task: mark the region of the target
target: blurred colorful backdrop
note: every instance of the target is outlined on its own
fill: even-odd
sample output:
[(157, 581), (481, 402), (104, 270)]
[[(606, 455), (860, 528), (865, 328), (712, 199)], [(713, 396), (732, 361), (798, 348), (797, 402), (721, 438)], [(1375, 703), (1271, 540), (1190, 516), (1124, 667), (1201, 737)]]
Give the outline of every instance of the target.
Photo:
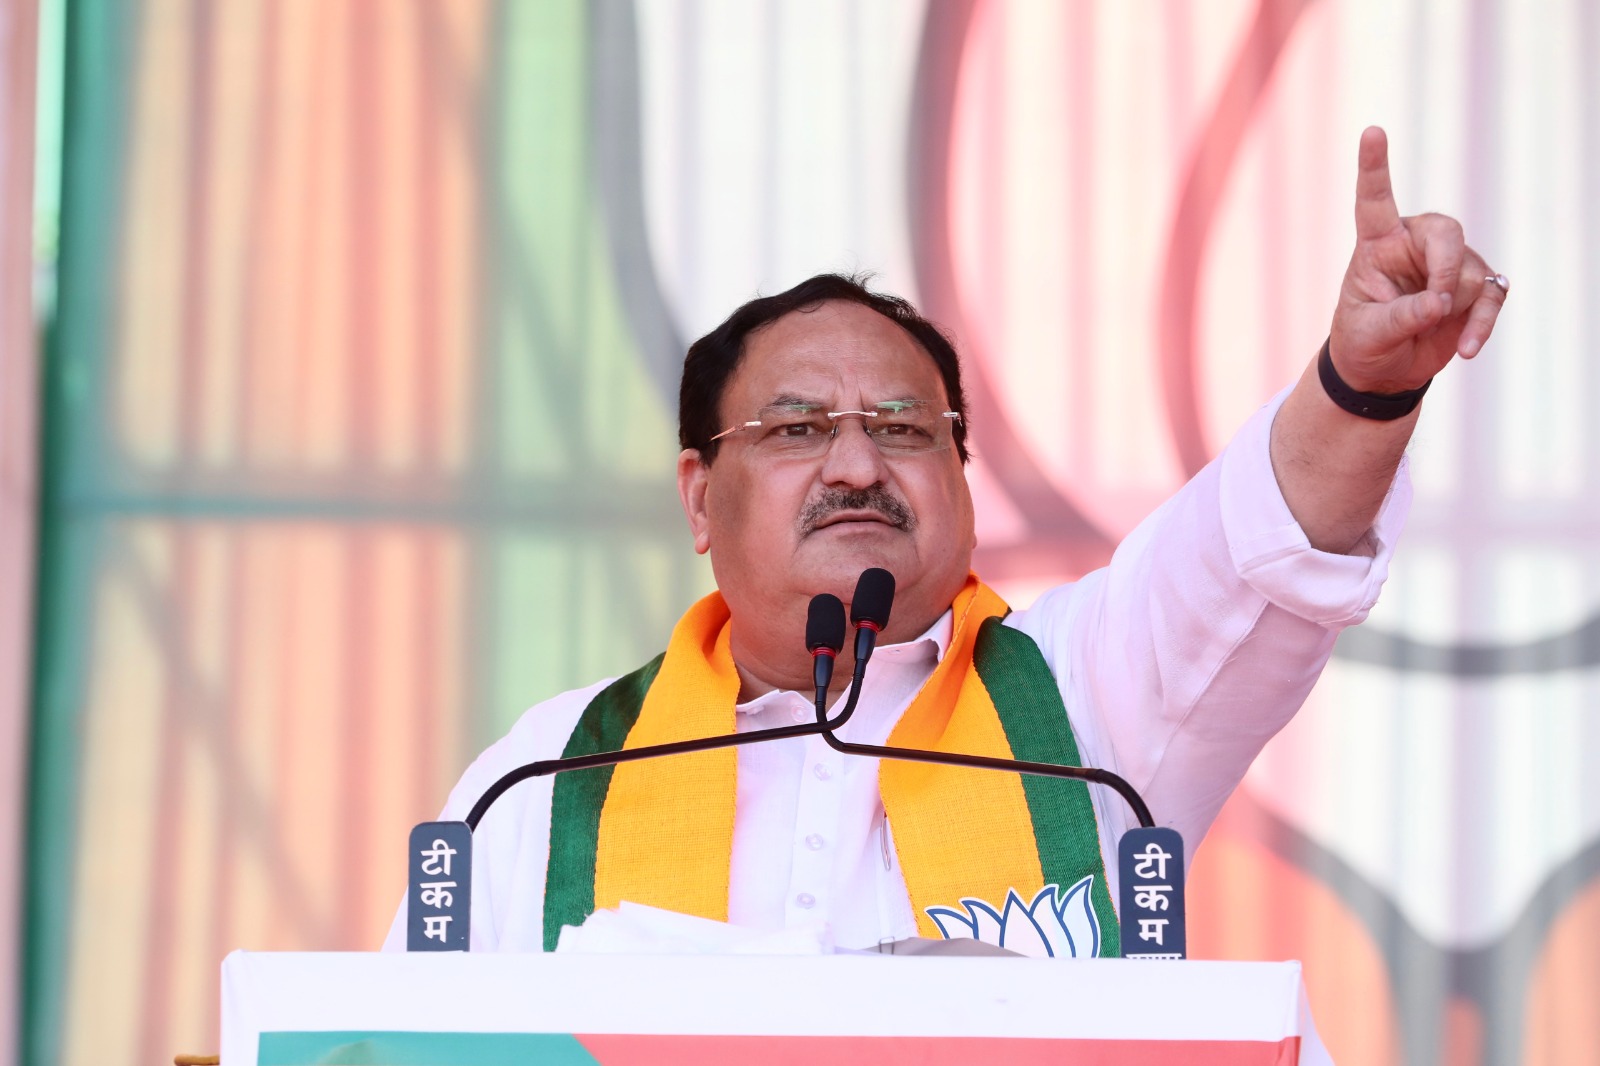
[(1418, 498), (1385, 598), (1367, 625), (1348, 634), (1305, 710), (1260, 760), (1198, 855), (1191, 896), (1192, 949), (1211, 958), (1302, 958), (1320, 1030), (1339, 1061), (1387, 1064), (1568, 1063), (1600, 1057), (1600, 785), (1586, 767), (1600, 749), (1600, 376), (1587, 349), (1600, 330), (1600, 5), (1500, 0), (4, 0), (0, 269), (0, 674), (6, 797), (12, 1042), (24, 1063), (158, 1062), (217, 1047), (217, 965), (228, 950), (366, 950), (379, 944), (401, 892), (407, 827), (433, 815), (465, 763), (534, 701), (649, 658), (711, 577), (686, 537), (673, 486), (677, 373), (685, 345), (743, 300), (822, 270), (869, 271), (957, 334), (972, 383), (981, 570), (1016, 602), (1104, 562), (1117, 539), (1223, 445), (1237, 423), (1296, 375), (1322, 342), (1349, 248), (1357, 134), (1384, 125), (1401, 210), (1450, 212), (1516, 291), (1486, 354), (1438, 379), (1411, 452)]

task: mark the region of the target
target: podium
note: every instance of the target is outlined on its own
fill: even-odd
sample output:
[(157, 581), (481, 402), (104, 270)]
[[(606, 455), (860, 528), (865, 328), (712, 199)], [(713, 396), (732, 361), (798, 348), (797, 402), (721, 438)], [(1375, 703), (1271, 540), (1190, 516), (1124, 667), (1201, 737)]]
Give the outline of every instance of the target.
[(300, 1066), (315, 1063), (368, 1063), (389, 1066), (494, 1066), (501, 1063), (600, 1064), (854, 1064), (1093, 1063), (1108, 1066), (1181, 1062), (1195, 1066), (1283, 1066), (1329, 1062), (1310, 1020), (1298, 963), (1179, 962), (875, 955), (719, 956), (516, 954), (307, 954), (233, 952), (222, 966), (222, 1063), (226, 1066)]

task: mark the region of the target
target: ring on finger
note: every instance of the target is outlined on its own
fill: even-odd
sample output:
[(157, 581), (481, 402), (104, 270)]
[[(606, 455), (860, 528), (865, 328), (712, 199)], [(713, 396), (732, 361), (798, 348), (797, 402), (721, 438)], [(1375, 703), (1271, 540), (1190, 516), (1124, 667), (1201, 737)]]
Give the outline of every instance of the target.
[(1484, 279), (1485, 284), (1492, 284), (1498, 287), (1502, 291), (1503, 295), (1509, 295), (1510, 283), (1506, 275), (1502, 274), (1487, 275)]

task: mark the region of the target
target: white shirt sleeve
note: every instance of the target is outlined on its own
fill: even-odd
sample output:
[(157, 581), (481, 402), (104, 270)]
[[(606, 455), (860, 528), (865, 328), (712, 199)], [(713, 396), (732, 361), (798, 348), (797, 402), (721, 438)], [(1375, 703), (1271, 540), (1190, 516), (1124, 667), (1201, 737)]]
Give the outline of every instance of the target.
[[(1180, 831), (1189, 856), (1259, 751), (1302, 705), (1331, 653), (1338, 631), (1365, 618), (1376, 599), (1411, 498), (1404, 460), (1372, 528), (1351, 556), (1315, 550), (1289, 512), (1270, 464), (1270, 429), (1287, 389), (1249, 420), (1225, 451), (1126, 537), (1107, 567), (1047, 592), (1027, 611), (1015, 612), (1007, 622), (1035, 638), (1056, 676), (1083, 760), (1122, 775), (1143, 795), (1157, 823)], [(1135, 821), (1123, 800), (1108, 789), (1091, 788), (1114, 892), (1116, 841)]]

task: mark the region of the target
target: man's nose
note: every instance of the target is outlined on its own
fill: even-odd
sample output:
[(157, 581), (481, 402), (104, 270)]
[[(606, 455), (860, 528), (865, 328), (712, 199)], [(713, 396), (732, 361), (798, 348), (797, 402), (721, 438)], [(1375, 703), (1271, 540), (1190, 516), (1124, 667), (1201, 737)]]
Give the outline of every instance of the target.
[(824, 458), (822, 477), (825, 483), (845, 485), (857, 488), (865, 488), (884, 480), (887, 472), (881, 452), (866, 429), (863, 419), (856, 417), (840, 417), (836, 423), (836, 428)]

